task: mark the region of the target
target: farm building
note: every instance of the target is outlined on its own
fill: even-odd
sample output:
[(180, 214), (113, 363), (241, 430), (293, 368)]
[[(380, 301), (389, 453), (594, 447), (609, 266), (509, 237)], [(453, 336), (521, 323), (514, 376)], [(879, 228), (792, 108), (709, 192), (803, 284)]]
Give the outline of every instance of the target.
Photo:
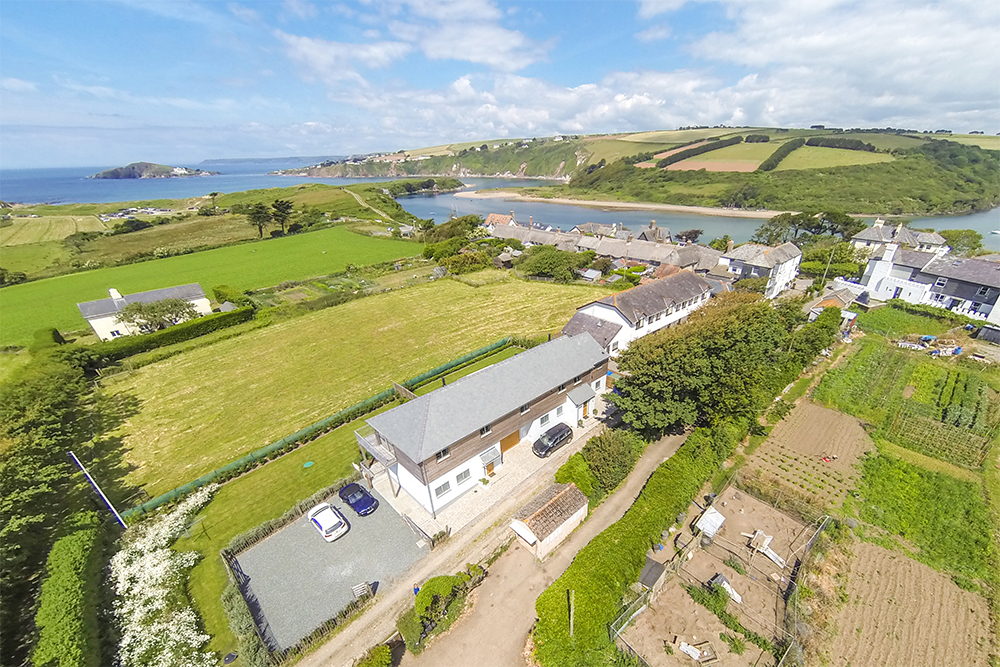
[(542, 560), (586, 518), (588, 506), (588, 498), (572, 483), (567, 484), (553, 484), (531, 501), (515, 514), (511, 524), (512, 529), (523, 544), (537, 559)]
[(101, 340), (109, 340), (122, 336), (143, 333), (139, 327), (118, 321), (117, 314), (126, 306), (133, 303), (152, 303), (168, 299), (182, 299), (191, 303), (199, 315), (206, 315), (212, 313), (210, 303), (199, 283), (190, 284), (131, 294), (123, 296), (115, 289), (109, 289), (109, 298), (76, 304), (81, 313)]
[(572, 427), (595, 412), (597, 394), (605, 393), (608, 355), (588, 333), (564, 336), (478, 371), (384, 413), (365, 419), (367, 427), (355, 432), (358, 444), (384, 466), (397, 493), (402, 489), (435, 517), (438, 511), (475, 487), (478, 480), (491, 477), (504, 462), (504, 453), (524, 442), (531, 442), (559, 422)]

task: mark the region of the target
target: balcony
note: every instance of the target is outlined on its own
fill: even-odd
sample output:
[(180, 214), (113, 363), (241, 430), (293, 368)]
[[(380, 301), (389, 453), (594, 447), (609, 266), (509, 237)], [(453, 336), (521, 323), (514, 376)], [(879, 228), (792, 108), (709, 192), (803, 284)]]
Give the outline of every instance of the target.
[(396, 458), (392, 450), (381, 441), (372, 427), (367, 424), (355, 431), (356, 439), (360, 447), (369, 453), (387, 469), (396, 463)]

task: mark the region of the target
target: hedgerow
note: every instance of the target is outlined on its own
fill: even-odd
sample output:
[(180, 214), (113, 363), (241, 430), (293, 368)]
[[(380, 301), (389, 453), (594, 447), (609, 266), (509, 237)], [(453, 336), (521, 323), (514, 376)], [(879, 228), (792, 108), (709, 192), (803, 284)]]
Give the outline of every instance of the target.
[(780, 162), (792, 152), (797, 149), (805, 145), (805, 140), (801, 138), (788, 141), (780, 146), (765, 160), (759, 165), (756, 171), (761, 172), (770, 171), (776, 168)]
[(856, 139), (829, 137), (813, 137), (806, 140), (806, 145), (817, 147), (824, 147), (873, 152), (876, 150), (875, 145)]
[(742, 136), (735, 136), (724, 140), (714, 141), (687, 149), (668, 156), (656, 162), (656, 166), (661, 169), (677, 162), (705, 153), (740, 143), (743, 139)]
[(110, 361), (117, 361), (136, 354), (157, 348), (181, 342), (248, 321), (254, 317), (253, 308), (241, 308), (227, 313), (213, 314), (187, 321), (157, 332), (141, 335), (125, 336), (93, 345), (90, 349)]

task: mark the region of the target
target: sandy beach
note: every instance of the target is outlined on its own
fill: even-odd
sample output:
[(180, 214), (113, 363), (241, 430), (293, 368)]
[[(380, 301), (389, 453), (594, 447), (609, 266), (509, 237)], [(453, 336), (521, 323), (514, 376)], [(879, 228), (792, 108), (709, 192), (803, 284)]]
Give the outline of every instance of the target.
[(591, 200), (582, 200), (566, 198), (546, 198), (521, 195), (515, 192), (499, 190), (489, 191), (465, 191), (455, 193), (454, 197), (469, 199), (496, 199), (512, 201), (548, 203), (579, 206), (608, 210), (640, 210), (673, 212), (736, 218), (768, 219), (782, 212), (767, 210), (746, 210), (650, 203)]

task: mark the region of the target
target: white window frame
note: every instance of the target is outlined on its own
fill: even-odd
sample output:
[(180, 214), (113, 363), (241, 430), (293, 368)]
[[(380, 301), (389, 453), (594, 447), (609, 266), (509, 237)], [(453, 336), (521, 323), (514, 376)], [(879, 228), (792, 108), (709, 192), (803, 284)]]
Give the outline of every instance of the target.
[(564, 406), (558, 406), (555, 413), (557, 418), (558, 417), (562, 416)]
[(530, 404), (525, 404), (520, 407), (520, 414), (524, 414), (530, 411)]
[(938, 287), (942, 288), (946, 286), (948, 281), (948, 279), (944, 277), (938, 277), (935, 282), (935, 286)]
[(434, 490), (436, 498), (440, 498), (450, 492), (451, 489), (449, 480), (445, 482), (439, 486)]
[(470, 469), (466, 469), (458, 474), (456, 477), (456, 484), (460, 485), (467, 481), (471, 478), (471, 473)]
[(559, 385), (558, 392), (561, 393), (565, 391), (566, 389), (567, 384), (565, 383), (563, 383)]
[(486, 424), (485, 426), (481, 427), (479, 431), (481, 437), (485, 437), (489, 435), (491, 432), (491, 424)]
[(599, 379), (594, 382), (594, 387), (595, 391), (600, 390), (601, 388), (601, 380)]
[(616, 341), (614, 341), (611, 346), (611, 350), (613, 351), (617, 351), (619, 347), (619, 343)]
[(581, 383), (582, 375), (579, 375), (574, 378), (574, 386), (579, 384)]
[(539, 422), (540, 426), (544, 426), (548, 424), (550, 420), (550, 416), (549, 414), (545, 414), (540, 418)]
[(450, 448), (445, 448), (435, 454), (435, 458), (438, 463), (445, 460), (450, 457)]
[(990, 293), (990, 288), (985, 286), (981, 286), (977, 291), (977, 296), (979, 296), (988, 297)]

